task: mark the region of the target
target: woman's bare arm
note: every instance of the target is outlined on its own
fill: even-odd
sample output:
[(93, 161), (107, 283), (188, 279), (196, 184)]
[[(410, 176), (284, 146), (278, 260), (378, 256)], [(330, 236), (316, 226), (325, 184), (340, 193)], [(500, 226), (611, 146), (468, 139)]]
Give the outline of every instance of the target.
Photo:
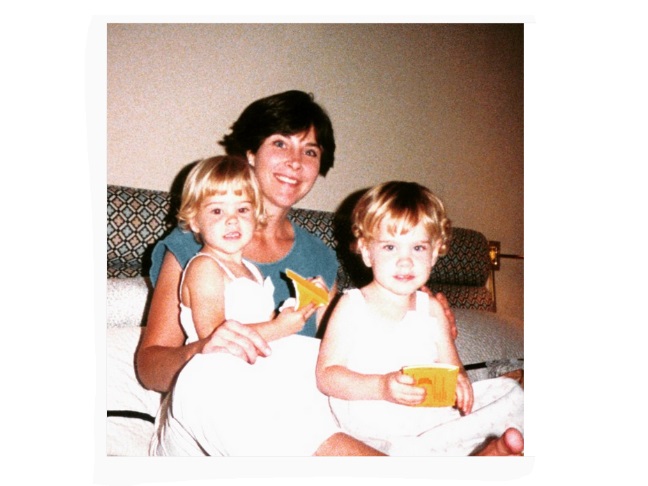
[(450, 329), (452, 338), (456, 340), (458, 335), (458, 331), (456, 325), (456, 317), (453, 311), (447, 298), (443, 293), (439, 292), (435, 294), (426, 286), (423, 286), (420, 290), (424, 292), (435, 299), (442, 307), (444, 311), (446, 317), (450, 325)]
[(188, 346), (184, 346), (184, 334), (179, 323), (179, 308), (178, 289), (181, 273), (181, 267), (173, 255), (167, 251), (164, 257), (157, 283), (154, 289), (146, 325), (136, 358), (137, 371), (139, 379), (146, 388), (162, 392), (168, 391), (174, 378), (187, 361), (198, 352), (200, 346), (198, 342)]

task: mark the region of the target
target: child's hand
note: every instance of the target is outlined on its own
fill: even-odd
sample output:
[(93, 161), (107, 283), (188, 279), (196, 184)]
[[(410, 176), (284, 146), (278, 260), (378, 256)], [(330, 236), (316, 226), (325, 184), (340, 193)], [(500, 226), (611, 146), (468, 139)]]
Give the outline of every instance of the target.
[(296, 333), (302, 330), (306, 322), (316, 310), (316, 305), (312, 302), (300, 309), (301, 310), (296, 310), (291, 306), (283, 308), (281, 311), (273, 321), (273, 324), (277, 325), (287, 332), (287, 335)]
[(472, 409), (474, 398), (472, 385), (465, 371), (461, 370), (458, 374), (456, 392), (456, 403), (457, 407), (464, 415), (470, 413)]
[(383, 375), (383, 399), (398, 404), (413, 406), (422, 402), (425, 396), (425, 389), (414, 385), (415, 381), (413, 377), (403, 374), (401, 370)]

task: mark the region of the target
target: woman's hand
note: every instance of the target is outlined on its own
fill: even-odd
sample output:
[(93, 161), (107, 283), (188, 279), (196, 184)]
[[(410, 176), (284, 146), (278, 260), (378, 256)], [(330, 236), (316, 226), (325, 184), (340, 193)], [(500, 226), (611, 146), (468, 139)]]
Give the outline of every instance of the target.
[(401, 370), (386, 374), (382, 376), (383, 399), (394, 403), (412, 406), (417, 405), (423, 401), (425, 397), (425, 389), (414, 385), (415, 380), (412, 376), (405, 375)]
[(440, 292), (432, 296), (440, 303), (449, 322), (450, 326), (451, 333), (453, 340), (457, 340), (458, 332), (456, 325), (456, 319), (454, 314), (447, 299), (444, 294)]
[(456, 325), (456, 319), (454, 314), (447, 299), (444, 294), (440, 292), (435, 294), (426, 286), (423, 286), (420, 290), (426, 293), (433, 298), (440, 304), (443, 309), (445, 315), (448, 320), (450, 326), (450, 330), (453, 340), (457, 340), (458, 332)]
[(226, 352), (238, 357), (253, 365), (258, 357), (267, 357), (272, 353), (269, 344), (260, 336), (260, 334), (250, 327), (233, 320), (227, 320), (215, 329), (210, 336), (205, 339), (200, 353), (207, 353)]
[(471, 413), (474, 400), (473, 390), (471, 382), (463, 369), (458, 373), (456, 393), (456, 406), (464, 415)]

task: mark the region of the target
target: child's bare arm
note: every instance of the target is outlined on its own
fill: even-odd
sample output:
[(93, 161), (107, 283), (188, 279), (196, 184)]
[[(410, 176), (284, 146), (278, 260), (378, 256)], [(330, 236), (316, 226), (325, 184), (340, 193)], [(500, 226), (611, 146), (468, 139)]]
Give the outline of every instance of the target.
[[(322, 318), (327, 307), (323, 305), (318, 305), (311, 303), (297, 310), (284, 304), (284, 308), (275, 316), (268, 321), (252, 325), (257, 332), (268, 341), (279, 339), (296, 333), (302, 330), (305, 324), (315, 312), (316, 314), (316, 326), (319, 327)], [(331, 301), (336, 291), (336, 285), (329, 291), (323, 278), (317, 276), (316, 278), (308, 279), (329, 292), (329, 301)]]
[[(209, 258), (198, 258), (192, 261), (186, 273), (182, 291), (183, 295), (183, 302), (192, 308), (192, 315), (197, 333), (200, 339), (208, 338), (225, 320), (225, 305), (224, 298), (225, 286), (227, 278), (219, 265)], [(254, 330), (267, 342), (291, 335), (300, 331), (316, 309), (313, 303), (299, 310), (287, 309), (276, 315), (268, 315), (268, 321), (257, 323), (245, 323)]]
[(267, 341), (273, 341), (296, 333), (303, 329), (306, 322), (317, 309), (314, 303), (311, 303), (301, 309), (297, 310), (289, 308), (284, 309), (273, 318), (265, 322), (252, 324), (249, 325), (255, 330)]
[(197, 258), (189, 263), (181, 290), (183, 304), (191, 308), (192, 316), (199, 339), (207, 338), (225, 320), (225, 307), (224, 296), (226, 277), (220, 266), (210, 258)]
[(316, 378), (318, 389), (323, 393), (329, 396), (345, 399), (378, 399), (380, 391), (380, 377), (376, 375), (363, 375), (349, 370), (346, 366), (349, 350), (349, 344), (354, 328), (354, 324), (349, 317), (350, 303), (347, 295), (342, 295), (327, 324), (326, 331), (321, 343), (316, 368)]
[(316, 368), (317, 385), (320, 391), (329, 396), (349, 400), (386, 400), (398, 403), (409, 404), (416, 404), (421, 402), (424, 396), (424, 389), (413, 386), (414, 379), (397, 371), (383, 375), (379, 374), (364, 374), (353, 371), (346, 367), (349, 350), (349, 345), (354, 328), (349, 309), (350, 304), (347, 296), (343, 296), (337, 305), (327, 325), (326, 332), (322, 340)]

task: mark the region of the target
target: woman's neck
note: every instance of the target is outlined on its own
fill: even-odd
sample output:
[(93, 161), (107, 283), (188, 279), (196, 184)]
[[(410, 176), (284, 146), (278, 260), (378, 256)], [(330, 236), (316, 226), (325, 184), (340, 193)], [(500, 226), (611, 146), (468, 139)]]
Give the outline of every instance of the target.
[(266, 211), (266, 224), (259, 228), (259, 232), (270, 238), (282, 238), (287, 230), (287, 228), (291, 226), (288, 217), (289, 209), (282, 209), (274, 208)]
[(250, 243), (246, 246), (243, 253), (244, 257), (259, 263), (272, 263), (282, 259), (286, 256), (293, 246), (295, 235), (291, 224), (287, 216), (289, 209), (283, 210), (275, 209), (267, 212), (266, 224), (257, 228)]

